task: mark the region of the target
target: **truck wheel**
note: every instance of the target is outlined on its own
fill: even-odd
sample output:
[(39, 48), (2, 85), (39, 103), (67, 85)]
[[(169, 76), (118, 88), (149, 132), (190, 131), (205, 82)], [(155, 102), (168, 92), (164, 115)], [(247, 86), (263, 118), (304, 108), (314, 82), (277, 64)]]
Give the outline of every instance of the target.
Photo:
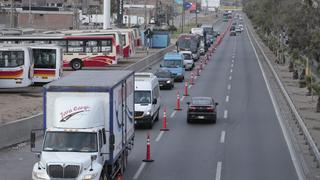
[(106, 174), (104, 170), (101, 172), (101, 174), (99, 180), (108, 180), (106, 176)]
[(82, 64), (81, 60), (77, 59), (76, 60), (72, 60), (70, 64), (73, 70), (78, 70), (82, 69)]

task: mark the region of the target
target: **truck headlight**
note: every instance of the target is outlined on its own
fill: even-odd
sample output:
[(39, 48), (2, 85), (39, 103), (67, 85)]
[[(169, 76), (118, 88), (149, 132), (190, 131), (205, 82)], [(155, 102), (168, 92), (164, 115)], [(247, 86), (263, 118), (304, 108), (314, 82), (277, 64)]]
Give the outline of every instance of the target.
[(86, 180), (90, 180), (95, 178), (98, 174), (99, 173), (95, 173), (93, 174), (88, 174), (86, 175), (81, 179)]
[(148, 111), (147, 110), (146, 115), (150, 115), (151, 113), (152, 112)]
[(166, 83), (168, 83), (168, 84), (172, 82), (169, 80), (167, 80)]
[(33, 171), (33, 176), (38, 179), (47, 180), (49, 180), (50, 179), (46, 172), (36, 171), (38, 172)]

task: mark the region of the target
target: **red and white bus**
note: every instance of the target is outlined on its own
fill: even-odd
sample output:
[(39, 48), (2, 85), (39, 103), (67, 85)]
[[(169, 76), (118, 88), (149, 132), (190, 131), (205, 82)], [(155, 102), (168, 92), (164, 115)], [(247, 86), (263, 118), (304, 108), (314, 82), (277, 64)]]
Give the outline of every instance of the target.
[(34, 64), (33, 82), (36, 83), (47, 83), (58, 79), (62, 77), (63, 73), (63, 51), (62, 47), (56, 45), (48, 44), (31, 44), (30, 47), (32, 51), (32, 55)]
[(124, 59), (123, 58), (123, 48), (124, 42), (122, 41), (122, 37), (121, 32), (111, 29), (109, 30), (76, 30), (62, 31), (61, 33), (65, 34), (67, 36), (113, 36), (115, 40), (116, 46), (116, 55), (118, 60)]
[(29, 46), (23, 45), (1, 44), (0, 47), (0, 88), (10, 88), (25, 87), (30, 86), (33, 82), (33, 65), (32, 52)]
[(116, 30), (120, 31), (122, 35), (122, 39), (124, 43), (123, 50), (124, 57), (130, 57), (134, 56), (136, 50), (134, 49), (136, 49), (135, 42), (135, 38), (134, 33), (132, 29), (118, 29)]
[(64, 52), (63, 55), (63, 67), (70, 67), (74, 70), (79, 70), (83, 67), (104, 67), (113, 64), (117, 64), (118, 59), (116, 51), (116, 47), (115, 38), (111, 36), (67, 36), (60, 34), (61, 35), (47, 36), (10, 36), (4, 36), (0, 37), (0, 42), (13, 43), (35, 43), (54, 44), (58, 45), (62, 47)]

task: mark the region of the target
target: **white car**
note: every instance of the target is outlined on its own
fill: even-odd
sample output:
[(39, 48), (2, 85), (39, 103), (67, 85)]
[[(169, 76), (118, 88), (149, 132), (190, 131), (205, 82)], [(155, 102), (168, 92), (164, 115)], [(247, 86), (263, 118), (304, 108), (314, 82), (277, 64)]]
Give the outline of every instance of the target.
[(192, 70), (194, 66), (194, 61), (192, 57), (192, 52), (190, 51), (180, 51), (179, 53), (183, 54), (184, 58), (183, 65), (184, 63), (185, 70)]
[(238, 24), (240, 25), (238, 26), (242, 32), (244, 29), (244, 28), (242, 24)]

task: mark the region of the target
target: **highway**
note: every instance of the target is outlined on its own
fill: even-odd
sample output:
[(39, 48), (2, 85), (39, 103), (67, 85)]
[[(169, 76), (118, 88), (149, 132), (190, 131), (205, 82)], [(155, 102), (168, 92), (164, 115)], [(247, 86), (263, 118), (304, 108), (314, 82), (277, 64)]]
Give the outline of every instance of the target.
[[(227, 34), (212, 58), (195, 81), (195, 85), (189, 87), (190, 96), (211, 96), (219, 103), (217, 124), (186, 124), (186, 104), (190, 97), (183, 97), (184, 83), (176, 83), (174, 90), (167, 90), (161, 91), (162, 104), (167, 108), (169, 132), (160, 132), (163, 108), (162, 107), (160, 121), (155, 124), (152, 130), (142, 129), (136, 129), (135, 146), (129, 157), (129, 164), (122, 178), (126, 180), (132, 179), (147, 180), (194, 180), (198, 179), (231, 180), (293, 180), (298, 179), (291, 157), (282, 132), (271, 100), (256, 57), (246, 32), (240, 35), (231, 37)], [(33, 164), (38, 160), (30, 151), (29, 143), (0, 151), (0, 180), (25, 180), (30, 179)], [(146, 143), (146, 137), (149, 132), (151, 136), (151, 158), (155, 161), (150, 163), (142, 162), (145, 157)], [(174, 111), (177, 90), (182, 95), (182, 111)], [(226, 28), (226, 24), (220, 21), (215, 28), (221, 32)], [(155, 71), (160, 64), (155, 64), (150, 71)], [(190, 72), (187, 72), (186, 78), (190, 78)]]

